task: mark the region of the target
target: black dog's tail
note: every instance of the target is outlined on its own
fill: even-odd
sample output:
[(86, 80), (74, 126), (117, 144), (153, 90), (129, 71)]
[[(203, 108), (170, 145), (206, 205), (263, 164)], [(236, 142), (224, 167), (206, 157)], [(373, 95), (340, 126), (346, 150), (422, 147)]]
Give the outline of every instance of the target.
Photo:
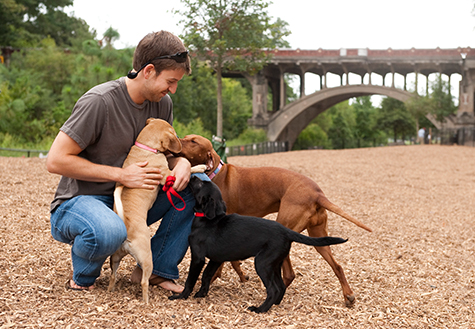
[(291, 230), (289, 228), (288, 233), (288, 235), (291, 240), (295, 242), (302, 243), (307, 245), (316, 246), (325, 246), (344, 243), (348, 241), (348, 239), (338, 238), (340, 237), (309, 237)]

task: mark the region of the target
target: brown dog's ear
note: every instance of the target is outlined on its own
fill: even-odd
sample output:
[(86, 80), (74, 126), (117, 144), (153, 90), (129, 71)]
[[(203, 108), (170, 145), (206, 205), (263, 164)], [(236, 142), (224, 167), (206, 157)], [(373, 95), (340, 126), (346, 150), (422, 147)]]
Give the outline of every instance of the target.
[(210, 152), (209, 150), (207, 154), (207, 159), (205, 164), (206, 166), (206, 170), (210, 170), (214, 168), (214, 160), (212, 154), (211, 150)]

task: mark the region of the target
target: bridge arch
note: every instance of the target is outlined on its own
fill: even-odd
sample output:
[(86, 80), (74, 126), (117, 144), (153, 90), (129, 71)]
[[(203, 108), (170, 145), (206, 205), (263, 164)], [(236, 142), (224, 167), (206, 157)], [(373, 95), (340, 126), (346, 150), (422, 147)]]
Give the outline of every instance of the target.
[[(459, 108), (457, 114), (447, 118), (443, 125), (449, 128), (457, 128), (475, 125), (475, 49), (460, 47), (456, 49), (398, 49), (374, 50), (370, 49), (308, 50), (274, 50), (272, 60), (259, 72), (254, 76), (244, 75), (251, 82), (253, 93), (253, 113), (248, 122), (251, 126), (266, 129), (269, 141), (288, 141), (293, 145), (301, 131), (319, 114), (336, 104), (350, 98), (368, 95), (382, 95), (404, 101), (412, 96), (406, 89), (407, 76), (415, 73), (415, 90), (418, 90), (418, 75), (426, 76), (426, 93), (428, 89), (428, 76), (433, 73), (438, 73), (449, 77), (453, 74), (460, 74), (459, 91)], [(284, 73), (297, 74), (300, 78), (300, 99), (286, 105), (286, 87)], [(305, 97), (305, 73), (313, 73), (320, 77), (320, 90)], [(327, 77), (331, 73), (340, 77), (340, 87), (327, 86)], [(402, 75), (405, 86), (401, 89), (395, 87), (395, 75)], [(362, 79), (360, 84), (349, 84), (350, 74), (359, 75)], [(382, 85), (372, 83), (371, 79), (372, 73), (382, 77)], [(272, 108), (268, 108), (269, 89), (272, 96)], [(384, 82), (387, 76), (392, 77), (390, 86)], [(367, 74), (369, 82), (362, 81)], [(346, 84), (342, 85), (345, 76)]]
[(333, 106), (341, 102), (351, 98), (369, 95), (381, 95), (390, 97), (404, 102), (413, 96), (407, 91), (389, 87), (373, 85), (346, 85), (338, 87), (324, 89), (303, 97), (298, 100), (286, 105), (286, 106), (269, 117), (267, 128), (267, 136), (270, 141), (288, 141), (291, 147), (292, 147), (302, 130), (318, 115)]

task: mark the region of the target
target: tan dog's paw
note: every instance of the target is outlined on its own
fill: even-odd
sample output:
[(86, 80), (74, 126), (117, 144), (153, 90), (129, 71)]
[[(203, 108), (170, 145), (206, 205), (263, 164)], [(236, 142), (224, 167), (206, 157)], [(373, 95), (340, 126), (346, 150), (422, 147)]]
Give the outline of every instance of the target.
[(191, 173), (204, 173), (206, 169), (206, 165), (202, 164), (194, 166), (191, 169)]

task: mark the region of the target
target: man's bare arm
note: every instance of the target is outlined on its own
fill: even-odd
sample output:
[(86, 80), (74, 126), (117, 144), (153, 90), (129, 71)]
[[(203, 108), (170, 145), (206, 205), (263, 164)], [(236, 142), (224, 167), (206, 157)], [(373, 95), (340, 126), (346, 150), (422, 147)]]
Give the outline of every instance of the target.
[(142, 162), (131, 165), (125, 168), (121, 168), (92, 163), (88, 160), (78, 156), (82, 150), (78, 144), (61, 130), (52, 145), (48, 154), (46, 165), (47, 169), (50, 173), (58, 174), (75, 179), (94, 182), (118, 182), (130, 188), (141, 188), (152, 189), (159, 185), (159, 180), (163, 178), (158, 168), (146, 168), (147, 162)]

